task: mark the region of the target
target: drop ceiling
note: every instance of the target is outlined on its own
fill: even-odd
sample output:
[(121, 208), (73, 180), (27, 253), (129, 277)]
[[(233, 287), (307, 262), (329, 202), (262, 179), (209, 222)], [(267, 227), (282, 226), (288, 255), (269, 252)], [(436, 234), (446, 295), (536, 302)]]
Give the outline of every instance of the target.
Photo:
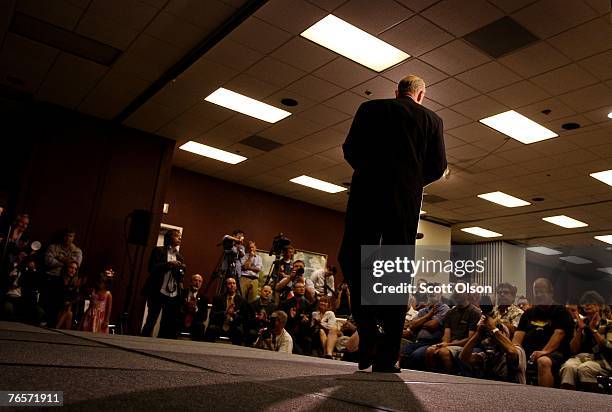
[[(443, 117), (450, 174), (425, 190), (435, 202), (425, 202), (426, 219), (452, 225), (454, 242), (471, 242), (481, 240), (458, 229), (477, 225), (504, 234), (501, 239), (529, 244), (568, 245), (578, 243), (606, 244), (593, 240), (594, 235), (612, 233), (612, 188), (590, 177), (589, 173), (612, 169), (612, 121), (606, 115), (612, 111), (612, 29), (609, 0), (272, 0), (265, 2), (230, 0), (60, 0), (51, 2), (16, 0), (0, 2), (0, 85), (58, 105), (176, 140), (178, 146), (191, 140), (246, 156), (249, 160), (232, 166), (177, 150), (173, 162), (178, 167), (339, 211), (346, 208), (347, 193), (328, 194), (287, 182), (291, 178), (304, 174), (340, 185), (351, 180), (351, 169), (342, 157), (341, 147), (357, 107), (366, 100), (393, 97), (395, 83), (410, 72), (422, 76), (428, 84), (426, 105)], [(298, 35), (330, 12), (412, 55), (410, 59), (379, 74), (304, 39)], [(17, 34), (10, 28), (15, 16), (27, 16), (117, 51), (118, 57), (107, 66), (92, 59)], [(293, 112), (292, 116), (272, 125), (204, 102), (204, 97), (221, 86)], [(478, 123), (479, 119), (512, 109), (558, 133), (560, 137), (526, 146)], [(530, 206), (508, 209), (479, 198), (475, 195), (498, 190), (531, 202)], [(496, 47), (495, 28), (504, 25), (525, 29), (524, 45)], [(543, 222), (542, 217), (563, 214), (588, 223), (587, 228), (565, 229)], [(269, 151), (249, 143), (254, 135), (282, 145)], [(295, 99), (299, 105), (289, 108), (280, 105), (283, 98)], [(567, 131), (560, 126), (574, 121), (581, 128)], [(493, 57), (475, 44), (496, 50)]]

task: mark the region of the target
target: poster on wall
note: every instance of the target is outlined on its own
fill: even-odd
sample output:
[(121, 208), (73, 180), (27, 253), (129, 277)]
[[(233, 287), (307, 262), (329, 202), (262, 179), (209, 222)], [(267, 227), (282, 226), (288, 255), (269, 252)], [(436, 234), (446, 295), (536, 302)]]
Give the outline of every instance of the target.
[[(317, 270), (325, 268), (328, 256), (325, 254), (296, 249), (293, 260), (302, 260), (305, 264), (305, 270), (304, 277), (309, 278)], [(261, 250), (257, 250), (257, 254), (261, 257), (263, 266), (260, 275), (260, 286), (263, 285), (268, 276), (269, 276), (272, 265), (275, 259), (275, 256), (269, 256), (268, 251)]]

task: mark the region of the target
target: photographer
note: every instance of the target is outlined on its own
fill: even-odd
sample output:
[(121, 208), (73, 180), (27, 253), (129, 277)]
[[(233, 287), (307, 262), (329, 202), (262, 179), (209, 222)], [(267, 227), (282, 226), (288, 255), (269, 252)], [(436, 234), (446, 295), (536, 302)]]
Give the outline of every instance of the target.
[(493, 310), (492, 317), (497, 319), (507, 327), (510, 333), (510, 337), (511, 339), (518, 325), (521, 317), (524, 311), (514, 304), (517, 291), (516, 287), (508, 283), (499, 283), (496, 288), (496, 302), (497, 304)]
[(240, 275), (240, 281), (241, 293), (248, 303), (257, 299), (259, 287), (259, 274), (263, 266), (261, 257), (256, 254), (256, 243), (252, 240), (247, 243), (248, 253), (244, 255), (240, 261), (240, 266), (241, 270)]
[(222, 242), (225, 256), (228, 256), (222, 261), (221, 269), (226, 275), (238, 278), (241, 272), (241, 260), (245, 255), (245, 248), (243, 242), (244, 242), (245, 232), (239, 228), (233, 231), (232, 235), (225, 235)]
[(335, 312), (338, 316), (343, 317), (347, 317), (351, 316), (351, 303), (350, 290), (347, 283), (343, 281), (339, 285), (337, 290), (334, 294), (334, 304)]
[(276, 311), (272, 313), (269, 322), (269, 326), (261, 331), (259, 336), (255, 344), (255, 347), (272, 351), (288, 353), (291, 354), (293, 350), (293, 341), (291, 336), (284, 328), (287, 321), (287, 314), (283, 311)]
[(310, 279), (313, 283), (316, 293), (317, 297), (327, 296), (330, 297), (334, 294), (334, 277), (337, 272), (336, 268), (328, 264), (325, 268), (320, 269), (313, 272)]
[(310, 305), (304, 296), (305, 290), (304, 282), (296, 282), (293, 286), (293, 296), (287, 300), (281, 307), (284, 312), (288, 314), (287, 329), (294, 341), (294, 349), (296, 354), (311, 355), (310, 316)]
[(477, 325), (475, 333), (469, 337), (459, 356), (461, 375), (466, 376), (490, 379), (525, 384), (526, 354), (520, 346), (515, 346), (510, 339), (510, 331), (501, 320), (496, 318), (490, 300), (486, 301), (489, 296), (481, 298), (481, 308), (483, 313)]
[(141, 336), (151, 336), (161, 310), (162, 315), (158, 337), (174, 339), (177, 335), (176, 324), (180, 302), (179, 291), (182, 287), (182, 283), (186, 268), (183, 257), (178, 253), (182, 240), (180, 232), (176, 230), (170, 230), (164, 236), (164, 246), (156, 247), (151, 253), (148, 270), (150, 275), (146, 280), (142, 294), (147, 297), (148, 312)]

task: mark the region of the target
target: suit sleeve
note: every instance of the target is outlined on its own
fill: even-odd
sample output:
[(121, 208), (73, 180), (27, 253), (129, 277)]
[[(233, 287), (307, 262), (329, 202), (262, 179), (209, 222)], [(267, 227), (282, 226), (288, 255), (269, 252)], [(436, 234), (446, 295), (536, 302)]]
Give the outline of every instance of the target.
[(344, 157), (354, 170), (362, 169), (366, 156), (367, 150), (366, 142), (368, 134), (368, 128), (369, 124), (367, 110), (363, 103), (355, 115), (348, 135), (343, 146)]
[(426, 154), (423, 173), (424, 186), (436, 181), (442, 176), (447, 167), (443, 130), (443, 124), (440, 118), (436, 117), (434, 121), (434, 127), (432, 135), (427, 143)]

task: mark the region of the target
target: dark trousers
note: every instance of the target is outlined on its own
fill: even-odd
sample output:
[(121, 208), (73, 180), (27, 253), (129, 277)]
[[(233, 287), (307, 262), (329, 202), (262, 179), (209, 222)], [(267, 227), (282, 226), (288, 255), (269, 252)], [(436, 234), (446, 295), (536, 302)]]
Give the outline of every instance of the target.
[(230, 338), (231, 342), (235, 345), (241, 345), (244, 341), (244, 334), (242, 326), (233, 326), (233, 324), (227, 332), (223, 330), (222, 326), (216, 325), (209, 325), (206, 330), (204, 336), (204, 340), (210, 342), (215, 342), (217, 338), (221, 336), (225, 336)]
[(160, 323), (160, 327), (158, 337), (162, 338), (175, 339), (177, 338), (177, 325), (176, 321), (178, 313), (179, 305), (178, 297), (169, 297), (158, 292), (147, 300), (148, 312), (146, 321), (141, 333), (142, 336), (152, 336), (153, 330), (161, 310), (162, 315)]

